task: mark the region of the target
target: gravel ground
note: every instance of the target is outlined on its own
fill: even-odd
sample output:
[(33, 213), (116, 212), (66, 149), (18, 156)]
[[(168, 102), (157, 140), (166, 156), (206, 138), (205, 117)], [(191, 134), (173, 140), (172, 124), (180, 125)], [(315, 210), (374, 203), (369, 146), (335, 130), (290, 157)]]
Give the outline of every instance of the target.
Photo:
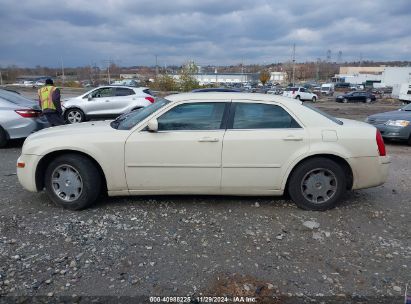
[[(87, 296), (130, 296), (133, 303), (149, 302), (149, 296), (221, 295), (226, 294), (256, 297), (258, 301), (274, 303), (299, 303), (317, 301), (328, 303), (402, 303), (406, 283), (411, 283), (411, 225), (411, 148), (401, 144), (388, 144), (387, 149), (392, 158), (391, 174), (385, 185), (370, 189), (348, 192), (339, 208), (324, 212), (310, 212), (299, 210), (286, 198), (181, 196), (106, 198), (92, 208), (79, 212), (67, 211), (52, 205), (44, 193), (33, 194), (22, 189), (15, 174), (15, 162), (21, 151), (21, 142), (17, 141), (0, 153), (0, 302), (21, 301), (14, 296), (44, 296), (43, 301), (56, 300), (56, 297), (67, 296), (69, 301), (88, 302)], [(363, 118), (369, 113), (398, 107), (379, 103), (372, 105), (339, 105), (325, 101), (317, 105), (337, 116)]]

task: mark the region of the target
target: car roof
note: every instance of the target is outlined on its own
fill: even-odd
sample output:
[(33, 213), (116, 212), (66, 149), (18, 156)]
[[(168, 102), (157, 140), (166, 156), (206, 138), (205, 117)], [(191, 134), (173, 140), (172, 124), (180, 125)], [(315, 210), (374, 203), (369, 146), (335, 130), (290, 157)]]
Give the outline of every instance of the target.
[(227, 92), (199, 92), (195, 93), (187, 93), (175, 94), (164, 97), (171, 101), (199, 100), (247, 100), (254, 101), (275, 102), (283, 104), (288, 104), (293, 103), (298, 104), (302, 104), (302, 102), (297, 100), (277, 95), (271, 95), (256, 93)]
[(97, 90), (98, 88), (107, 87), (119, 88), (123, 88), (134, 89), (132, 90), (137, 89), (141, 90), (150, 89), (147, 87), (137, 87), (122, 85), (103, 85), (98, 87), (97, 86)]

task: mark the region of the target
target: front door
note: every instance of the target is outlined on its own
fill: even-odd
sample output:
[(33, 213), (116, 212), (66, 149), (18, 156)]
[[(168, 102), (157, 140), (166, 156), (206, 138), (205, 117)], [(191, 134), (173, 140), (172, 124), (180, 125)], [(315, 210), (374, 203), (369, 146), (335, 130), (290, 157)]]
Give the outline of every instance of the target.
[(224, 139), (222, 161), (222, 191), (226, 193), (259, 194), (281, 189), (283, 177), (291, 162), (309, 150), (309, 143), (306, 131), (283, 107), (271, 103), (245, 102), (237, 102), (233, 100), (233, 104), (229, 122)]
[(150, 132), (146, 130), (136, 131), (127, 139), (125, 150), (125, 168), (127, 181), (130, 193), (146, 192), (155, 193), (216, 193), (220, 192), (221, 174), (221, 155), (225, 126), (224, 119), (229, 103), (224, 101), (202, 102), (197, 101), (194, 103), (186, 102), (178, 104), (157, 118), (158, 122), (158, 132)]
[(91, 99), (86, 100), (86, 107), (85, 105), (87, 115), (96, 116), (104, 116), (112, 112), (111, 108), (115, 98), (115, 87), (103, 87), (95, 90), (91, 93)]

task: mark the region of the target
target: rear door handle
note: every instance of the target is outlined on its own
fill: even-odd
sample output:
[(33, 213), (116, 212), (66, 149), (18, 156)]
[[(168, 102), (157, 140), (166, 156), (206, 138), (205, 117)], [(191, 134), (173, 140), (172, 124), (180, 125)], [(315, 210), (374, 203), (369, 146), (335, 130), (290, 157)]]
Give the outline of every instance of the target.
[(291, 136), (287, 136), (282, 139), (285, 141), (302, 141), (303, 139), (302, 137), (298, 137), (290, 135)]
[(219, 140), (219, 138), (206, 137), (202, 137), (204, 138), (199, 139), (199, 142), (218, 142)]

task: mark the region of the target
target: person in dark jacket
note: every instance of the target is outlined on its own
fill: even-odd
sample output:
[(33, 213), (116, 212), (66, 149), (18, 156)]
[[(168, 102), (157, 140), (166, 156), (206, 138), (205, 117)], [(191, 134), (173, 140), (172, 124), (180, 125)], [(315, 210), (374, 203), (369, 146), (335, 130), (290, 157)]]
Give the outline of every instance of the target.
[(56, 126), (66, 124), (62, 118), (62, 112), (60, 90), (56, 87), (55, 87), (52, 79), (47, 79), (44, 86), (38, 90), (39, 102), (43, 114), (49, 122), (51, 126)]

